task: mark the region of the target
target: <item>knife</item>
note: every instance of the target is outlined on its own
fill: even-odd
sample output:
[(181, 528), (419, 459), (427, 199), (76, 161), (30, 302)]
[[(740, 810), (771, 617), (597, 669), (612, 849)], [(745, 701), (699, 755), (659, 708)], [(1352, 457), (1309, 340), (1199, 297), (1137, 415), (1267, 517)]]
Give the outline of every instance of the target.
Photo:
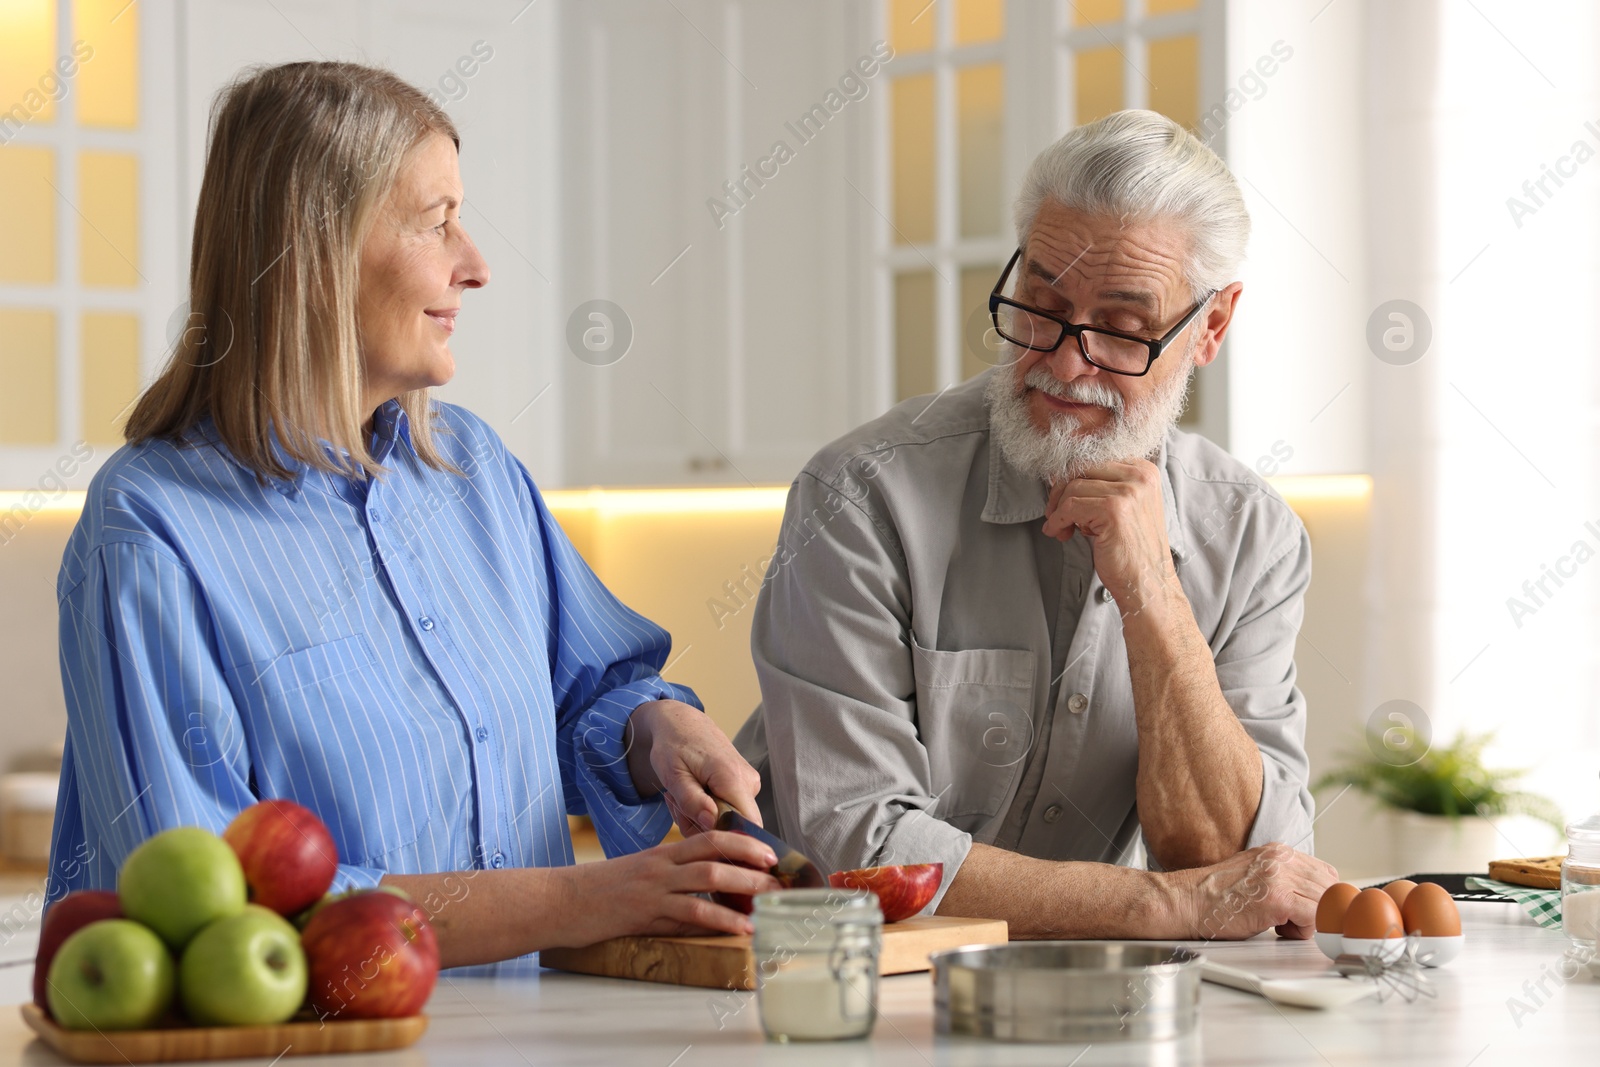
[(777, 864), (768, 871), (786, 888), (826, 888), (830, 885), (823, 872), (807, 857), (764, 828), (744, 816), (729, 804), (714, 797), (717, 805), (718, 815), (714, 828), (718, 830), (740, 833), (767, 844), (778, 858)]

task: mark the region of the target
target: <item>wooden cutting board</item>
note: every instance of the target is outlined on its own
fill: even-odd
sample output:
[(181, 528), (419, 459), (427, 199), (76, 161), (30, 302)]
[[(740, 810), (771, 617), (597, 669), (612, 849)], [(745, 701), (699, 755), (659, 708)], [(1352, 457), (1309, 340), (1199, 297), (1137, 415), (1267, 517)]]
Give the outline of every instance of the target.
[(28, 1002), (20, 1007), (24, 1021), (46, 1045), (65, 1058), (83, 1064), (128, 1064), (261, 1057), (275, 1062), (275, 1057), (393, 1049), (413, 1044), (428, 1027), (427, 1015), (388, 1019), (356, 1019), (330, 1022), (294, 1021), (274, 1026), (194, 1027), (108, 1032), (67, 1030), (59, 1026), (36, 1005)]
[[(718, 989), (755, 990), (756, 961), (749, 936), (723, 936), (695, 937), (622, 937), (579, 949), (547, 949), (539, 954), (543, 967), (576, 973)], [(884, 926), (879, 974), (890, 975), (928, 970), (931, 952), (965, 945), (1005, 943), (1009, 936), (1005, 921), (935, 916), (914, 918)]]

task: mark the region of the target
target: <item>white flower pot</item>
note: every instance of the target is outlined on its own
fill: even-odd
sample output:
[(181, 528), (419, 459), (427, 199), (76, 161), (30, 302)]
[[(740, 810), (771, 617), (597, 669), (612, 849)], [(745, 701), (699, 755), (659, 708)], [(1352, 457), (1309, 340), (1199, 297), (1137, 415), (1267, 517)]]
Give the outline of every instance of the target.
[(1479, 816), (1449, 817), (1389, 809), (1391, 853), (1391, 869), (1394, 874), (1429, 873), (1464, 873), (1485, 875), (1490, 861), (1514, 851), (1500, 838), (1493, 819)]

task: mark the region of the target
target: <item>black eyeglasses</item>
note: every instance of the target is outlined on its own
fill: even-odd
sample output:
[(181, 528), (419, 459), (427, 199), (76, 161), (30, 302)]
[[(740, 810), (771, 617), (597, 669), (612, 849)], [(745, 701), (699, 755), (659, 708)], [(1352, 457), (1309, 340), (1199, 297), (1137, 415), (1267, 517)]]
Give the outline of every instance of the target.
[(1035, 351), (1054, 352), (1068, 336), (1075, 337), (1085, 361), (1101, 369), (1126, 376), (1144, 376), (1162, 352), (1194, 319), (1216, 293), (1211, 290), (1160, 339), (1150, 339), (1095, 327), (1073, 324), (1049, 312), (1016, 301), (1000, 295), (1023, 252), (1017, 249), (989, 296), (989, 310), (996, 330), (1006, 341)]

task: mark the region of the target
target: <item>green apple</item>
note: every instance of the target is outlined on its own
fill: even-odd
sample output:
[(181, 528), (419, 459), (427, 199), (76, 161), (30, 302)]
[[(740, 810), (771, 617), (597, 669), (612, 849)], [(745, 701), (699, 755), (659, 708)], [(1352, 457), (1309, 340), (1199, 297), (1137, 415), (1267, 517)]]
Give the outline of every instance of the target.
[(216, 920), (241, 912), (247, 903), (247, 888), (241, 865), (232, 848), (220, 837), (199, 827), (180, 827), (159, 833), (139, 845), (124, 861), (118, 879), (118, 891), (125, 915), (152, 928), (174, 951), (181, 952), (195, 934)]
[(68, 937), (54, 957), (47, 976), (47, 1002), (54, 1019), (66, 1029), (122, 1030), (148, 1028), (160, 1020), (171, 1004), (174, 988), (174, 966), (167, 947), (149, 928), (128, 919), (104, 919), (89, 924)]
[(307, 964), (298, 932), (288, 921), (266, 907), (251, 904), (238, 914), (216, 920), (198, 933), (183, 952), (177, 973), (181, 1002), (190, 1019), (200, 1025), (272, 1025), (291, 1018), (305, 999), (307, 988)]

